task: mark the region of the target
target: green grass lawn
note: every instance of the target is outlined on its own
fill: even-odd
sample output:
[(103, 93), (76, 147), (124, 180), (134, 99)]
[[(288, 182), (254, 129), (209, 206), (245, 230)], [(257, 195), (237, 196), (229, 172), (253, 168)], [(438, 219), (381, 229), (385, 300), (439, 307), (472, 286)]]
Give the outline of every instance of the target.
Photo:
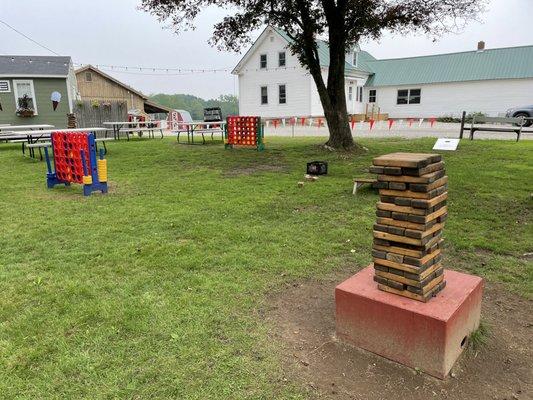
[[(365, 188), (355, 198), (351, 195), (352, 177), (363, 176), (373, 156), (396, 151), (429, 152), (435, 140), (361, 140), (370, 151), (361, 155), (332, 154), (316, 146), (324, 139), (278, 139), (270, 139), (263, 153), (245, 149), (225, 151), (221, 145), (195, 146), (178, 145), (172, 139), (110, 143), (108, 156), (110, 193), (83, 198), (80, 185), (49, 190), (45, 187), (45, 164), (22, 157), (19, 148), (0, 145), (0, 398), (179, 398), (196, 399), (219, 398), (305, 398), (305, 391), (283, 381), (278, 347), (269, 338), (262, 314), (268, 292), (287, 282), (307, 277), (320, 277), (339, 269), (356, 271), (369, 263), (377, 194)], [(449, 218), (444, 232), (446, 241), (446, 266), (478, 274), (526, 297), (533, 298), (533, 270), (531, 260), (523, 253), (532, 252), (533, 232), (531, 223), (533, 168), (533, 141), (463, 141), (457, 152), (444, 154), (449, 178)], [(328, 160), (331, 174), (299, 189), (307, 160)]]

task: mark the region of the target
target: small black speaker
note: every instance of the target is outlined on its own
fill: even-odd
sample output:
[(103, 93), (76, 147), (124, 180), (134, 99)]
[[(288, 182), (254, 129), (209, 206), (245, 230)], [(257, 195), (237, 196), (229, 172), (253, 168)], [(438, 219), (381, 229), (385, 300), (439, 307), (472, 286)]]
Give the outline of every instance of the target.
[(328, 163), (323, 161), (315, 161), (307, 163), (307, 174), (312, 175), (326, 175), (328, 171)]

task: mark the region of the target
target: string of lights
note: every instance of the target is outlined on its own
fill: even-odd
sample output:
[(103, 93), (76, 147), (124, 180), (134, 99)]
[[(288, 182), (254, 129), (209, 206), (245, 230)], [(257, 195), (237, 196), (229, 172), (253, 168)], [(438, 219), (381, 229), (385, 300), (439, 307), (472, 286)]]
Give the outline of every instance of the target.
[[(77, 62), (73, 62), (74, 67), (81, 67), (91, 65), (100, 70), (108, 72), (136, 75), (161, 76), (178, 76), (200, 74), (228, 73), (234, 69), (230, 67), (212, 68), (199, 68), (175, 67), (156, 67), (115, 65), (105, 64), (97, 64)], [(52, 60), (46, 57), (11, 56), (11, 62), (16, 63), (31, 63), (61, 64), (68, 67), (68, 62)], [(57, 56), (61, 56), (58, 53), (36, 41), (27, 35), (8, 24), (4, 21), (0, 20), (1, 23), (20, 35)], [(293, 70), (301, 68), (300, 66), (282, 66), (284, 67), (264, 68), (246, 68), (241, 71), (247, 72), (264, 70), (268, 71), (287, 70)]]

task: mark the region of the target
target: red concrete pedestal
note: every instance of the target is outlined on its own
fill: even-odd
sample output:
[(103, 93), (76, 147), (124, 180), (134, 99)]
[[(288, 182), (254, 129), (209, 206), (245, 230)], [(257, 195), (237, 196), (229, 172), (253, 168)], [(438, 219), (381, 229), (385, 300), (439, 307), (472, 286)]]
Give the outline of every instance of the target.
[(337, 337), (359, 347), (410, 367), (417, 368), (440, 379), (444, 379), (465, 347), (469, 334), (479, 327), (483, 285), (482, 278), (449, 270), (444, 272), (447, 283), (445, 289), (427, 303), (421, 302), (378, 290), (377, 285), (373, 280), (374, 269), (371, 265), (337, 286), (335, 290), (336, 312), (336, 329)]

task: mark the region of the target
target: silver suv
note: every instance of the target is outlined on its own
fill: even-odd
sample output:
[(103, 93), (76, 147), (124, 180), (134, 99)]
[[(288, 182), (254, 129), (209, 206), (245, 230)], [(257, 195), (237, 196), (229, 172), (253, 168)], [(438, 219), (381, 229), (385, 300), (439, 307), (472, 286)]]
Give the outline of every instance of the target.
[(517, 107), (509, 109), (506, 112), (506, 117), (523, 117), (528, 118), (523, 126), (528, 127), (532, 125), (533, 125), (533, 105), (528, 105), (530, 106)]

